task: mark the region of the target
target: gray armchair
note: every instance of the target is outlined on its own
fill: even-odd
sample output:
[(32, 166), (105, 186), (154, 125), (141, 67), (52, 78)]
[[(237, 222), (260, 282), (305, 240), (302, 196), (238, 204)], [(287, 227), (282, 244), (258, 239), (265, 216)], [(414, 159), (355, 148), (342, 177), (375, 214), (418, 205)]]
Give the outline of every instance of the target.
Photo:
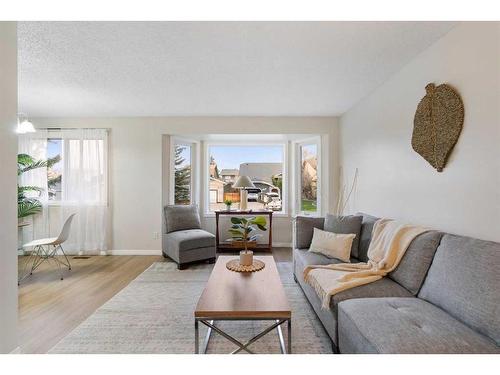
[(197, 205), (168, 205), (164, 207), (165, 228), (162, 237), (162, 251), (165, 258), (170, 258), (178, 264), (178, 269), (182, 270), (186, 268), (187, 264), (202, 261), (215, 262), (216, 255), (215, 236), (208, 232), (201, 229), (201, 223)]

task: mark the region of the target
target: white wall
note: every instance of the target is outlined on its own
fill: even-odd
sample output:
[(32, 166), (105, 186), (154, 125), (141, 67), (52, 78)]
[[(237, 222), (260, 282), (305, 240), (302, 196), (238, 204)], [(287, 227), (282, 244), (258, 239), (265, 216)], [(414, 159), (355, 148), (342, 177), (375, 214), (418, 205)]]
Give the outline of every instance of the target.
[(16, 334), (17, 320), (17, 216), (16, 185), (17, 175), (16, 168), (17, 138), (15, 132), (17, 113), (17, 31), (15, 22), (0, 22), (0, 155), (0, 159), (2, 166), (2, 173), (0, 179), (0, 322), (0, 353), (9, 353), (17, 347), (17, 338)]
[[(342, 168), (351, 180), (355, 167), (359, 168), (359, 183), (349, 211), (361, 211), (422, 224), (451, 232), (500, 242), (500, 23), (463, 23), (453, 29), (360, 103), (343, 115), (340, 120)], [(465, 106), (465, 119), (462, 134), (443, 173), (436, 172), (425, 160), (412, 150), (411, 139), (415, 109), (419, 101), (425, 94), (425, 87), (428, 82), (452, 84), (461, 95)]]
[[(335, 176), (337, 171), (336, 144), (338, 138), (337, 119), (332, 117), (313, 117), (307, 118), (289, 117), (175, 117), (155, 118), (36, 118), (31, 120), (36, 127), (85, 127), (110, 128), (110, 196), (112, 217), (111, 222), (111, 239), (110, 248), (114, 250), (140, 250), (146, 252), (161, 249), (161, 238), (153, 239), (153, 232), (162, 232), (162, 204), (168, 201), (168, 176), (161, 172), (168, 171), (168, 139), (167, 134), (191, 134), (196, 135), (201, 133), (232, 134), (252, 132), (258, 134), (274, 133), (295, 134), (326, 134), (331, 148), (329, 159), (331, 173), (326, 174), (327, 186), (332, 187), (336, 185)], [(291, 243), (291, 218), (287, 217), (274, 219), (273, 236), (274, 242)], [(207, 229), (213, 230), (213, 218), (208, 218), (204, 224)], [(331, 196), (330, 203), (335, 200)]]

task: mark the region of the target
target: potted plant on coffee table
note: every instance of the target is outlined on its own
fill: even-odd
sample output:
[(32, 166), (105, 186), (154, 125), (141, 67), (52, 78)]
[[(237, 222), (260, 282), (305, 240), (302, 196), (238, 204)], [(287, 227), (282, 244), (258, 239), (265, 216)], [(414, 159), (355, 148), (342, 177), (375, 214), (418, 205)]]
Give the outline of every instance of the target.
[(244, 250), (240, 251), (240, 264), (246, 266), (252, 265), (253, 261), (253, 251), (248, 250), (249, 244), (250, 242), (255, 248), (257, 239), (261, 234), (254, 233), (258, 227), (262, 232), (267, 230), (266, 226), (267, 224), (266, 218), (262, 216), (258, 216), (256, 217), (244, 218), (232, 217), (231, 220), (232, 225), (229, 231), (232, 236), (233, 243), (243, 243)]

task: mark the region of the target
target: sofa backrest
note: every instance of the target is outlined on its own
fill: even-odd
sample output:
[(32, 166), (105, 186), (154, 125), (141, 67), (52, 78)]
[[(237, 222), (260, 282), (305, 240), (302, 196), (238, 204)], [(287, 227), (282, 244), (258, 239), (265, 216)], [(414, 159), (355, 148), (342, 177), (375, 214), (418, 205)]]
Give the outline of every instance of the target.
[(323, 217), (317, 217), (297, 216), (294, 220), (294, 242), (293, 247), (299, 249), (309, 249), (313, 236), (314, 228), (317, 228), (323, 230), (325, 218)]
[(355, 214), (363, 216), (360, 236), (358, 250), (358, 259), (362, 262), (367, 262), (368, 260), (367, 252), (368, 252), (369, 245), (371, 241), (373, 227), (375, 223), (379, 218), (363, 213), (357, 213)]
[(400, 284), (414, 295), (417, 295), (425, 279), (437, 249), (444, 233), (436, 231), (429, 231), (419, 235), (411, 242), (399, 264), (394, 271), (388, 274), (388, 277)]
[(418, 297), (423, 299), (441, 308), (470, 327), (494, 340), (500, 346), (500, 243), (498, 243), (449, 234), (445, 234), (442, 238), (424, 283)]
[[(429, 231), (420, 235), (415, 238), (407, 249), (397, 268), (392, 272), (388, 276), (409, 291), (414, 295), (418, 293), (423, 283), (443, 233), (435, 231)], [(358, 256), (360, 261), (365, 262), (368, 260), (367, 252), (371, 241), (374, 223), (380, 218), (363, 213), (356, 213), (363, 216)]]

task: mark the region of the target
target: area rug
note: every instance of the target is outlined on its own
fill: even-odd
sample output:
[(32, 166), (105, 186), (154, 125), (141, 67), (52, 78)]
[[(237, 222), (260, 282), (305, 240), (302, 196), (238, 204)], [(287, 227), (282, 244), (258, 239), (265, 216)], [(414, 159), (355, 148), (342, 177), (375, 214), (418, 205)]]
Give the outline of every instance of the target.
[[(50, 350), (50, 353), (161, 353), (167, 354), (194, 353), (194, 325), (193, 312), (214, 265), (205, 264), (192, 266), (186, 270), (179, 271), (173, 262), (158, 262), (153, 264), (126, 287), (97, 310), (93, 314)], [(305, 298), (300, 288), (293, 280), (291, 263), (284, 262), (277, 265), (292, 311), (292, 345), (293, 353), (313, 354), (332, 353), (330, 339)], [(241, 322), (217, 322), (218, 326), (243, 343), (266, 328), (271, 323), (259, 321)], [(248, 347), (253, 351), (261, 354), (274, 353), (281, 353), (276, 329)], [(233, 344), (213, 331), (206, 353), (226, 354), (238, 348)], [(200, 347), (207, 329), (201, 324), (200, 333)], [(286, 324), (283, 331), (286, 340)]]

